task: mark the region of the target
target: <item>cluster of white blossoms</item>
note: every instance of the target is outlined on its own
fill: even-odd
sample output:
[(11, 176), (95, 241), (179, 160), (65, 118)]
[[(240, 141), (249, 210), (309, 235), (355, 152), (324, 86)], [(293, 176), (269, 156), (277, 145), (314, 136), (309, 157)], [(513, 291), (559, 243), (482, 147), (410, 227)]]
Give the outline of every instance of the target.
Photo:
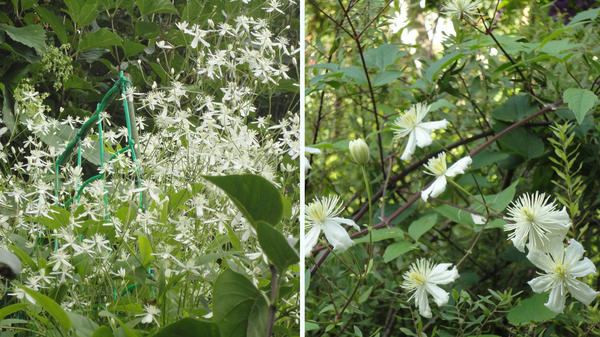
[(577, 300), (588, 306), (596, 298), (599, 293), (583, 282), (576, 280), (577, 277), (583, 277), (597, 272), (595, 266), (587, 257), (582, 260), (584, 251), (583, 246), (573, 239), (568, 240), (568, 244), (565, 250), (563, 242), (571, 225), (571, 221), (565, 207), (560, 211), (555, 203), (549, 201), (549, 197), (542, 193), (532, 194), (525, 194), (512, 203), (508, 210), (507, 223), (503, 229), (510, 232), (509, 237), (517, 249), (524, 253), (526, 245), (528, 249), (527, 258), (537, 267), (545, 272), (541, 275), (528, 282), (534, 292), (539, 293), (550, 291), (549, 299), (545, 306), (556, 313), (563, 313), (566, 299), (566, 290)]
[[(123, 278), (132, 274), (136, 251), (122, 248), (135, 246), (139, 235), (151, 238), (156, 267), (168, 277), (181, 274), (193, 285), (194, 299), (209, 294), (219, 269), (215, 256), (240, 259), (236, 264), (252, 277), (256, 277), (265, 263), (253, 235), (253, 229), (222, 192), (202, 179), (202, 175), (257, 174), (286, 189), (286, 193), (297, 193), (298, 159), (300, 153), (299, 116), (291, 112), (272, 120), (261, 110), (257, 99), (289, 78), (291, 67), (295, 65), (299, 47), (285, 38), (289, 28), (276, 26), (272, 18), (289, 11), (294, 2), (271, 1), (264, 10), (268, 18), (251, 17), (249, 13), (227, 16), (221, 23), (177, 24), (187, 39), (186, 52), (192, 68), (184, 73), (167, 72), (169, 87), (154, 84), (149, 92), (132, 92), (139, 113), (136, 119), (139, 135), (136, 144), (137, 163), (142, 173), (142, 187), (138, 187), (134, 178), (136, 167), (129, 154), (123, 153), (104, 165), (107, 181), (95, 180), (84, 189), (80, 199), (67, 208), (73, 217), (58, 229), (49, 229), (34, 219), (41, 216), (52, 216), (54, 202), (67, 200), (85, 178), (73, 159), (60, 171), (58, 196), (54, 195), (55, 179), (53, 172), (56, 158), (66, 146), (62, 133), (80, 127), (84, 120), (70, 117), (58, 122), (46, 116), (49, 108), (43, 104), (46, 95), (24, 81), (16, 93), (18, 121), (31, 131), (31, 137), (22, 144), (2, 144), (4, 156), (0, 160), (10, 162), (14, 177), (0, 176), (0, 206), (10, 214), (0, 221), (6, 230), (0, 231), (0, 239), (5, 245), (14, 244), (26, 250), (40, 249), (41, 238), (49, 238), (47, 268), (34, 269), (25, 264), (21, 273), (25, 285), (32, 289), (45, 289), (62, 282), (71, 288), (61, 305), (68, 309), (89, 308), (89, 294), (81, 294), (80, 287), (93, 288), (107, 298), (120, 298), (132, 281)], [(118, 149), (127, 143), (128, 129), (118, 125), (114, 116), (123, 111), (116, 105), (117, 109), (102, 113), (104, 149)], [(82, 145), (84, 162), (92, 160), (98, 149), (98, 131), (93, 127)], [(238, 237), (244, 251), (260, 253), (229, 257), (223, 242), (232, 233)], [(158, 324), (159, 309), (148, 305), (140, 316), (143, 323)], [(156, 56), (182, 51), (167, 40), (156, 44)], [(167, 213), (177, 193), (192, 194), (182, 207)], [(146, 210), (134, 212), (140, 190), (144, 193)], [(293, 226), (299, 208), (295, 204), (284, 226)], [(82, 265), (87, 266), (86, 275), (81, 275)], [(16, 291), (13, 296), (25, 296), (24, 292)], [(298, 200), (297, 196), (288, 195), (289, 200)], [(126, 210), (132, 205), (131, 218)], [(147, 278), (158, 277), (154, 271)], [(169, 69), (168, 64), (160, 64), (162, 68)]]
[(421, 148), (428, 146), (432, 143), (431, 133), (435, 130), (440, 129), (445, 129), (449, 123), (444, 119), (440, 121), (426, 122), (422, 122), (430, 110), (430, 106), (423, 103), (417, 103), (409, 108), (406, 112), (396, 119), (392, 128), (394, 131), (394, 140), (398, 140), (407, 136), (409, 137), (404, 151), (401, 156), (401, 160), (410, 160), (417, 146)]

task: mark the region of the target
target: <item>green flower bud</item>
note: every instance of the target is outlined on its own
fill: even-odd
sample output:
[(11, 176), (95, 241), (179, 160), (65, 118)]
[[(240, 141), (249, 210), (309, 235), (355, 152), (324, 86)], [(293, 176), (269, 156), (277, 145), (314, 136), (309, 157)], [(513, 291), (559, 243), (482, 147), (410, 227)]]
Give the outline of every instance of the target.
[(353, 161), (360, 165), (366, 165), (369, 161), (369, 149), (367, 143), (362, 139), (357, 139), (349, 142), (349, 149), (350, 155)]

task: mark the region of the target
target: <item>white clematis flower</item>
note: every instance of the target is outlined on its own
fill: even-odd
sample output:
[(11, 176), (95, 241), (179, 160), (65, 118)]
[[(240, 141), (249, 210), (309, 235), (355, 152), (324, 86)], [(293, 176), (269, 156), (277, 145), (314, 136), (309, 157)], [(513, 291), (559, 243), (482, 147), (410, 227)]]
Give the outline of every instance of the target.
[(438, 307), (447, 304), (449, 297), (449, 293), (436, 285), (441, 284), (447, 284), (455, 281), (459, 276), (456, 266), (449, 269), (452, 265), (451, 263), (442, 263), (434, 266), (432, 261), (425, 259), (420, 259), (410, 265), (410, 269), (403, 275), (404, 280), (401, 286), (409, 292), (414, 292), (409, 299), (409, 301), (414, 298), (417, 307), (421, 316), (429, 318), (433, 316), (432, 315), (426, 293), (430, 293)]
[(403, 160), (410, 160), (415, 150), (416, 146), (422, 148), (431, 144), (432, 142), (431, 133), (437, 129), (445, 129), (449, 123), (444, 119), (440, 121), (427, 122), (423, 122), (423, 120), (429, 111), (431, 106), (422, 103), (418, 103), (413, 106), (401, 116), (396, 119), (392, 128), (394, 131), (394, 140), (398, 140), (407, 136), (408, 136), (408, 141), (404, 151), (400, 158)]
[(504, 219), (508, 222), (504, 227), (504, 231), (514, 231), (508, 235), (515, 246), (519, 251), (523, 252), (527, 240), (531, 248), (541, 250), (547, 252), (550, 247), (550, 241), (554, 239), (562, 240), (565, 236), (571, 223), (565, 207), (560, 212), (554, 202), (549, 202), (549, 197), (542, 193), (537, 192), (534, 194), (524, 194), (518, 199), (507, 209), (509, 215)]
[(557, 313), (562, 313), (565, 305), (565, 300), (566, 296), (565, 289), (576, 299), (586, 305), (588, 305), (596, 298), (599, 293), (583, 282), (576, 280), (577, 277), (581, 277), (591, 274), (595, 274), (596, 270), (595, 265), (587, 258), (583, 258), (584, 249), (581, 244), (572, 239), (565, 250), (561, 240), (552, 240), (552, 245), (549, 254), (536, 249), (530, 249), (527, 258), (537, 267), (541, 269), (546, 273), (541, 276), (537, 277), (528, 282), (534, 292), (538, 293), (542, 293), (550, 290), (549, 300), (544, 305), (549, 309)]
[(342, 206), (338, 196), (332, 196), (314, 200), (306, 207), (306, 223), (313, 226), (305, 236), (304, 245), (304, 251), (306, 256), (310, 255), (312, 249), (317, 243), (321, 231), (323, 231), (328, 241), (333, 247), (334, 250), (344, 251), (353, 245), (353, 242), (349, 235), (341, 224), (351, 225), (358, 230), (360, 229), (353, 220), (337, 217), (341, 211)]
[(472, 161), (471, 157), (467, 156), (460, 159), (449, 168), (447, 168), (446, 157), (446, 153), (442, 152), (436, 157), (431, 158), (424, 167), (430, 172), (424, 172), (436, 177), (435, 181), (427, 188), (421, 192), (421, 198), (426, 202), (429, 197), (436, 197), (445, 191), (447, 182), (446, 177), (453, 177), (459, 174), (463, 174), (467, 168), (468, 168)]
[(136, 315), (137, 316), (142, 316), (141, 322), (147, 324), (151, 323), (154, 321), (159, 327), (160, 325), (157, 318), (160, 314), (160, 310), (156, 307), (153, 305), (145, 305), (144, 308), (146, 312), (145, 313)]

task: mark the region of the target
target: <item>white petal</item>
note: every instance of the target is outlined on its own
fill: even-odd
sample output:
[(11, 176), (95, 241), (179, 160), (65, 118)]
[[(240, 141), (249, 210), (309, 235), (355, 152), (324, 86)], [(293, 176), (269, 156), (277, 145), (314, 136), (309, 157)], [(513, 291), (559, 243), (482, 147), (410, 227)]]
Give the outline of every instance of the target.
[(446, 187), (446, 183), (447, 183), (445, 176), (441, 176), (437, 178), (436, 178), (432, 184), (426, 189), (421, 193), (421, 196), (424, 201), (427, 201), (429, 197), (436, 197), (443, 193)]
[(438, 129), (445, 129), (449, 123), (446, 119), (444, 119), (440, 121), (435, 121), (420, 123), (419, 126), (430, 131), (432, 131)]
[(415, 134), (412, 130), (409, 135), (407, 143), (404, 151), (402, 155), (401, 156), (401, 160), (407, 161), (410, 160), (415, 150), (416, 146)]
[(322, 230), (330, 244), (332, 244), (334, 250), (339, 250), (343, 252), (354, 244), (349, 235), (346, 231), (338, 222), (332, 221), (326, 221), (322, 226)]
[(565, 255), (564, 260), (564, 264), (568, 266), (574, 265), (576, 262), (582, 259), (584, 253), (584, 249), (582, 245), (573, 239), (571, 239), (569, 245), (567, 246)]
[(310, 229), (306, 235), (305, 235), (303, 244), (304, 252), (306, 257), (310, 256), (312, 250), (318, 241), (319, 236), (320, 232), (320, 226), (315, 226)]
[(430, 131), (422, 128), (420, 126), (416, 126), (414, 130), (415, 135), (416, 139), (416, 145), (421, 148), (422, 148), (431, 144), (432, 143), (432, 139), (430, 135)]
[(431, 318), (432, 314), (430, 308), (427, 297), (427, 293), (425, 289), (426, 288), (420, 288), (416, 290), (415, 297), (415, 303), (417, 307), (419, 310), (420, 315), (427, 318)]
[(356, 230), (360, 230), (360, 228), (353, 220), (339, 217), (334, 217), (332, 218), (328, 218), (330, 219), (344, 224), (349, 225), (356, 229)]
[(515, 224), (517, 225), (514, 233), (514, 237), (511, 239), (514, 245), (519, 251), (524, 253), (525, 251), (525, 245), (528, 237), (529, 231), (529, 229), (527, 225), (523, 224)]
[(532, 289), (535, 293), (542, 293), (547, 291), (552, 287), (553, 281), (553, 277), (550, 275), (543, 275), (530, 280), (528, 283)]
[(310, 161), (304, 156), (300, 156), (300, 160), (304, 163), (304, 168), (306, 169), (310, 169), (312, 168), (310, 164)]
[(442, 306), (448, 303), (449, 295), (446, 291), (434, 284), (430, 284), (428, 281), (425, 285), (425, 286), (427, 290), (432, 296), (433, 297), (435, 302), (438, 306)]
[(453, 269), (447, 270), (453, 265), (450, 263), (442, 263), (435, 266), (431, 271), (426, 281), (437, 284), (447, 284), (452, 282), (456, 280), (459, 276), (458, 272), (456, 267), (451, 268)]
[(548, 254), (536, 249), (530, 249), (529, 254), (528, 252), (527, 258), (537, 267), (543, 270), (548, 273), (554, 271), (555, 264)]
[(558, 313), (562, 313), (564, 308), (565, 301), (565, 297), (564, 288), (561, 282), (556, 282), (552, 288), (550, 292), (549, 299), (545, 304), (546, 307), (552, 311)]
[(469, 167), (472, 162), (471, 156), (467, 156), (460, 159), (455, 163), (451, 166), (450, 166), (446, 172), (446, 176), (450, 177), (454, 177), (458, 174), (463, 174), (468, 167)]
[(590, 305), (590, 304), (597, 296), (600, 292), (595, 291), (588, 285), (580, 281), (570, 278), (566, 279), (567, 288), (570, 293), (574, 297), (579, 301), (586, 305)]
[(320, 154), (323, 152), (318, 148), (314, 148), (305, 146), (304, 151), (305, 153), (314, 154)]
[(577, 262), (571, 266), (568, 273), (574, 277), (581, 277), (585, 276), (589, 274), (595, 274), (596, 272), (596, 268), (595, 266), (590, 259), (586, 257), (582, 260)]

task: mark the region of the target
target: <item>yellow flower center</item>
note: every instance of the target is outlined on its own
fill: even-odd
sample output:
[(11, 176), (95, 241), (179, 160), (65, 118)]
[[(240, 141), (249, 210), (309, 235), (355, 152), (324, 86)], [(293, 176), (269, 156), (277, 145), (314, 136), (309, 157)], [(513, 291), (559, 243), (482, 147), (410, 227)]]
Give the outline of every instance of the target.
[(525, 216), (527, 221), (530, 222), (534, 222), (535, 216), (534, 217), (534, 212), (528, 208), (523, 208), (522, 212), (523, 212)]
[(413, 271), (409, 273), (409, 278), (420, 285), (422, 285), (426, 282), (425, 280), (425, 276), (419, 272)]
[(554, 274), (555, 272), (560, 279), (565, 278), (566, 274), (566, 269), (565, 267), (561, 262), (557, 263), (554, 269)]

